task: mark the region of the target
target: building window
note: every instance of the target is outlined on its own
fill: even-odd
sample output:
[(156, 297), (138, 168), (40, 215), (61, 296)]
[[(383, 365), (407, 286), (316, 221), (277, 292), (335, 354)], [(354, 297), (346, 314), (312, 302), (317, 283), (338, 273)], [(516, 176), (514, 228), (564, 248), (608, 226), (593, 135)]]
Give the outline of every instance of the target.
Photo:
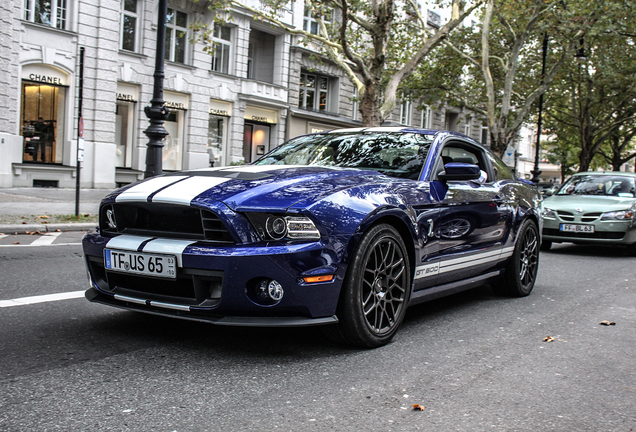
[(231, 31), (230, 27), (214, 24), (213, 41), (214, 50), (212, 56), (212, 64), (211, 68), (213, 71), (228, 74), (229, 72)]
[(352, 103), (352, 120), (356, 121), (359, 120), (359, 104), (358, 91), (357, 87), (354, 86), (353, 92)]
[(247, 78), (250, 79), (254, 79), (254, 47), (253, 43), (249, 42), (248, 44), (247, 65)]
[(307, 110), (326, 111), (328, 104), (329, 82), (329, 77), (313, 74), (301, 73), (300, 84), (299, 103), (299, 107)]
[(489, 145), (488, 144), (488, 138), (489, 132), (488, 127), (484, 126), (482, 126), (481, 133), (481, 144), (485, 146)]
[(168, 8), (166, 23), (165, 59), (171, 61), (179, 63), (185, 63), (186, 58), (187, 38), (187, 14), (183, 12)]
[(420, 114), (420, 127), (424, 129), (431, 129), (432, 127), (432, 111), (430, 107), (428, 106), (424, 106), (421, 111)]
[(407, 100), (406, 100), (404, 101), (403, 101), (400, 107), (400, 123), (404, 125), (410, 126), (411, 125), (412, 113), (412, 105), (411, 101)]
[[(309, 33), (319, 35), (320, 31), (317, 20), (313, 16), (309, 7), (305, 7), (304, 11), (303, 30)], [(328, 27), (331, 22), (331, 18), (332, 12), (328, 11), (322, 18), (324, 23)]]
[(136, 50), (138, 13), (138, 4), (137, 0), (122, 0), (121, 37), (121, 49), (134, 52)]
[(25, 0), (25, 20), (61, 29), (66, 29), (67, 23), (67, 12), (68, 14), (67, 0)]
[(464, 126), (464, 135), (469, 136), (470, 136), (471, 130), (471, 125), (472, 119), (471, 117), (467, 117), (466, 120), (466, 122)]
[(21, 134), (24, 138), (23, 162), (62, 163), (62, 155), (63, 151), (61, 134), (64, 129), (64, 108), (66, 88), (27, 82), (22, 83), (22, 108), (21, 113), (22, 127)]

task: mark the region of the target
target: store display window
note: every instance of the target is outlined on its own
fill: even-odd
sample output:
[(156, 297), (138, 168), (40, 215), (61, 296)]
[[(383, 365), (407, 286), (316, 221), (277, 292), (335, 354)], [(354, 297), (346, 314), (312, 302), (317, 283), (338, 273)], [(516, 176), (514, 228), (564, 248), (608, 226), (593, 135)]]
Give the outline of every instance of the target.
[(223, 165), (223, 148), (225, 128), (227, 119), (224, 117), (211, 114), (209, 117), (208, 142), (208, 151), (210, 162), (210, 167)]
[(23, 153), (23, 162), (28, 163), (48, 163), (61, 164), (63, 155), (64, 106), (67, 88), (63, 87), (22, 81), (21, 98), (21, 134), (24, 138)]

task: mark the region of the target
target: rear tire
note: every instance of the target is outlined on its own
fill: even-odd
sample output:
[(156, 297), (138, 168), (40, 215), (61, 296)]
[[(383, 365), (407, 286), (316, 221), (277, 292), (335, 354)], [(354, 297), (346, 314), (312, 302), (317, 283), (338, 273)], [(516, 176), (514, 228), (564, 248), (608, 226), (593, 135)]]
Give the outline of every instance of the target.
[(539, 259), (539, 235), (537, 226), (534, 221), (527, 219), (523, 223), (519, 231), (514, 251), (509, 263), (506, 267), (503, 277), (496, 281), (491, 285), (496, 294), (507, 296), (516, 297), (528, 296), (533, 289), (538, 271)]
[(339, 320), (338, 329), (325, 329), (327, 336), (333, 339), (342, 339), (349, 344), (360, 347), (371, 348), (384, 345), (390, 341), (397, 331), (404, 318), (411, 290), (411, 270), (406, 247), (398, 231), (389, 224), (378, 224), (363, 234), (356, 248), (349, 264), (337, 313)]

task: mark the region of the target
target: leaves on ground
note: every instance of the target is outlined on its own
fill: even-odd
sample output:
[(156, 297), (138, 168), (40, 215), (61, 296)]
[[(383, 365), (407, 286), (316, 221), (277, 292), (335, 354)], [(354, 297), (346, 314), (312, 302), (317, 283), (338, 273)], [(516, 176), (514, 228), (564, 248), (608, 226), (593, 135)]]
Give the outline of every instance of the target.
[(601, 325), (608, 326), (612, 326), (617, 324), (615, 322), (611, 322), (607, 320), (604, 320), (599, 323)]
[(550, 336), (548, 336), (543, 339), (544, 342), (551, 342), (555, 340), (555, 338)]
[(418, 404), (413, 404), (412, 406), (414, 411), (424, 411), (425, 409), (425, 407)]

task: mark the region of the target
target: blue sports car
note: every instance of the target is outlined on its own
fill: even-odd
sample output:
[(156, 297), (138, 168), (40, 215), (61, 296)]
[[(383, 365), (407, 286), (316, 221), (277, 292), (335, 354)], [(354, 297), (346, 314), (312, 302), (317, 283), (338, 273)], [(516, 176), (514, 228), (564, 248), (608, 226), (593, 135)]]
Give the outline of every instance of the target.
[(396, 333), (408, 306), (489, 283), (497, 294), (526, 297), (533, 289), (538, 269), (542, 227), (540, 194), (534, 184), (515, 178), (508, 167), (495, 155), (469, 138), (456, 133), (398, 127), (346, 129), (297, 137), (274, 149), (252, 165), (185, 171), (154, 177), (119, 189), (102, 199), (98, 228), (84, 237), (83, 244), (91, 287), (86, 293), (88, 300), (112, 306), (166, 316), (232, 326), (290, 326), (323, 325), (328, 336), (358, 347), (375, 347), (387, 343)]

